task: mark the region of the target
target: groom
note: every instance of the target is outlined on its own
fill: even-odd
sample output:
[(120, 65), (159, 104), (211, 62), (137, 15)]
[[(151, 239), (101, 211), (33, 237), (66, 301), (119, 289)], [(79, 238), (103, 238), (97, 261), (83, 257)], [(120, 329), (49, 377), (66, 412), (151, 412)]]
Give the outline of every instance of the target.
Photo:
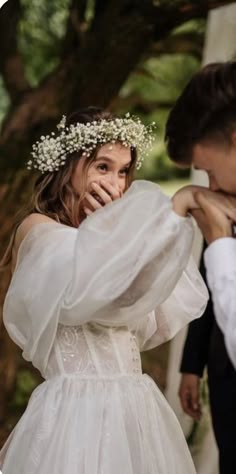
[[(178, 164), (188, 166), (192, 164), (195, 168), (206, 171), (209, 178), (209, 186), (212, 191), (221, 191), (236, 196), (236, 62), (210, 64), (197, 73), (188, 84), (172, 110), (168, 119), (166, 129), (166, 139), (168, 151), (172, 160)], [(192, 211), (209, 246), (205, 253), (205, 262), (207, 273), (207, 278), (212, 294), (217, 321), (224, 334), (226, 346), (232, 362), (236, 368), (236, 239), (234, 239), (234, 228), (231, 221), (214, 205), (208, 202), (204, 194), (200, 192), (195, 197), (202, 210)]]
[[(168, 151), (172, 160), (178, 164), (188, 166), (192, 164), (197, 169), (205, 170), (209, 178), (209, 186), (212, 191), (222, 191), (231, 195), (236, 195), (236, 62), (209, 64), (195, 75), (184, 90), (170, 114), (166, 129), (166, 139)], [(234, 237), (232, 221), (227, 218), (224, 213), (206, 199), (203, 193), (196, 193), (196, 199), (201, 209), (192, 212), (208, 244), (204, 257), (208, 284), (211, 291), (214, 307), (212, 318), (216, 317), (218, 325), (218, 334), (222, 330), (224, 337), (221, 346), (225, 343), (230, 360), (236, 369), (236, 241)], [(217, 406), (211, 406), (214, 424), (218, 426), (218, 433), (215, 432), (220, 453), (221, 474), (232, 474), (236, 472), (235, 428), (236, 422), (236, 372), (226, 364), (224, 371), (219, 375), (210, 378), (211, 382), (210, 392)], [(190, 328), (192, 339), (194, 331), (197, 341), (196, 346), (201, 347), (202, 339), (198, 337), (198, 328)], [(225, 358), (224, 351), (215, 354), (215, 369), (219, 368), (219, 357)], [(197, 390), (196, 383), (194, 390), (192, 385), (194, 378), (188, 378), (190, 394)], [(195, 376), (194, 373), (184, 373), (182, 380), (182, 389), (184, 384), (187, 389), (185, 376)], [(200, 330), (203, 331), (204, 319)]]

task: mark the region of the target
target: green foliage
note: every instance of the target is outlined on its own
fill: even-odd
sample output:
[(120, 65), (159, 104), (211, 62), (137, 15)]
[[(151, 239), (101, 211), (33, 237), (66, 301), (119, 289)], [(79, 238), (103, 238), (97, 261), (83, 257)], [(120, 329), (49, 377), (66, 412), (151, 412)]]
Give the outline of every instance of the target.
[(122, 104), (133, 113), (137, 113), (147, 123), (154, 121), (157, 123), (157, 140), (150, 156), (145, 160), (142, 168), (138, 174), (139, 177), (154, 180), (166, 180), (174, 178), (189, 177), (189, 170), (176, 167), (167, 157), (164, 139), (165, 125), (170, 110), (181, 92), (194, 73), (199, 69), (200, 65), (198, 60), (194, 57), (188, 54), (177, 54), (173, 55), (164, 55), (147, 59), (137, 70), (132, 73), (120, 92), (121, 102), (121, 106), (119, 112), (124, 113), (125, 109)]
[[(24, 59), (26, 70), (26, 75), (32, 86), (37, 86), (39, 82), (51, 72), (59, 64), (61, 48), (61, 42), (65, 35), (71, 0), (21, 0), (24, 14), (19, 26), (19, 48)], [(87, 0), (84, 15), (85, 20), (82, 28), (86, 29), (90, 27), (94, 14), (96, 0)]]
[(123, 87), (120, 93), (121, 97), (126, 97), (131, 94), (139, 95), (139, 100), (147, 103), (145, 108), (148, 108), (147, 104), (156, 104), (159, 108), (169, 106), (173, 104), (191, 76), (199, 69), (199, 61), (191, 55), (176, 54), (174, 55), (162, 55), (159, 57), (152, 57), (146, 60), (129, 78)]
[(3, 120), (6, 115), (10, 105), (10, 101), (1, 76), (0, 77), (0, 122), (1, 124)]
[(34, 87), (49, 73), (57, 66), (59, 61), (61, 41), (65, 34), (66, 23), (68, 18), (70, 0), (21, 0), (24, 13), (19, 26), (19, 48), (24, 59), (27, 78)]
[(96, 4), (96, 0), (87, 0), (85, 15), (85, 20), (87, 24), (88, 28), (91, 23), (94, 17)]
[(194, 19), (184, 23), (173, 30), (172, 35), (176, 35), (186, 33), (192, 33), (194, 32), (200, 34), (198, 35), (203, 35), (205, 34), (206, 24), (206, 19)]
[(24, 409), (28, 401), (29, 397), (34, 389), (38, 384), (38, 380), (36, 378), (30, 371), (26, 370), (22, 370), (18, 373), (17, 377), (16, 388), (14, 396), (14, 398), (11, 403), (11, 406), (13, 410), (19, 410)]

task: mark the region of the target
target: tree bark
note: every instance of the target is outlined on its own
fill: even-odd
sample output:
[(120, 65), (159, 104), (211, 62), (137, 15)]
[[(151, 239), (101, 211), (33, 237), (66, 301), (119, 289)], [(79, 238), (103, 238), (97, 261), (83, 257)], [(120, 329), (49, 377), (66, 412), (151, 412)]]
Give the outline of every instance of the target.
[[(30, 86), (25, 76), (23, 63), (17, 47), (17, 37), (18, 25), (22, 12), (19, 0), (9, 0), (0, 11), (0, 71), (3, 77), (7, 91), (8, 91), (13, 105), (26, 91), (30, 90)], [(14, 108), (12, 112), (14, 114)]]

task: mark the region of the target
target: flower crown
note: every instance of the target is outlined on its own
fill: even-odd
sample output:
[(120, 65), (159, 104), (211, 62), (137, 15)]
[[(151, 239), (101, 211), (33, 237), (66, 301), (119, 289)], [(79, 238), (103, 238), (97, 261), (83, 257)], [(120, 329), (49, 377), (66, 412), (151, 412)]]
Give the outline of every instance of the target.
[(153, 129), (155, 128), (155, 121), (147, 126), (141, 123), (140, 119), (126, 114), (124, 118), (103, 119), (85, 123), (77, 123), (66, 126), (66, 119), (65, 115), (57, 126), (58, 132), (53, 132), (49, 135), (43, 136), (33, 145), (31, 154), (33, 158), (27, 162), (27, 169), (38, 169), (43, 173), (57, 171), (65, 164), (68, 154), (82, 151), (82, 155), (88, 157), (95, 148), (99, 145), (118, 142), (127, 147), (133, 147), (137, 149), (138, 153), (138, 157), (136, 167), (139, 169), (145, 156), (154, 141)]

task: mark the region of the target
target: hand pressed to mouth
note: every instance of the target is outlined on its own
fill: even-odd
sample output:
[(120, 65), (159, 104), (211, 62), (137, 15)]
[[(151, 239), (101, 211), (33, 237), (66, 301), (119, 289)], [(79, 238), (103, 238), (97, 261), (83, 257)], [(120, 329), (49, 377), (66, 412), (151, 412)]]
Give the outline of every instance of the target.
[(93, 192), (91, 192), (91, 195), (103, 206), (105, 205), (104, 201), (102, 199), (97, 193)]

